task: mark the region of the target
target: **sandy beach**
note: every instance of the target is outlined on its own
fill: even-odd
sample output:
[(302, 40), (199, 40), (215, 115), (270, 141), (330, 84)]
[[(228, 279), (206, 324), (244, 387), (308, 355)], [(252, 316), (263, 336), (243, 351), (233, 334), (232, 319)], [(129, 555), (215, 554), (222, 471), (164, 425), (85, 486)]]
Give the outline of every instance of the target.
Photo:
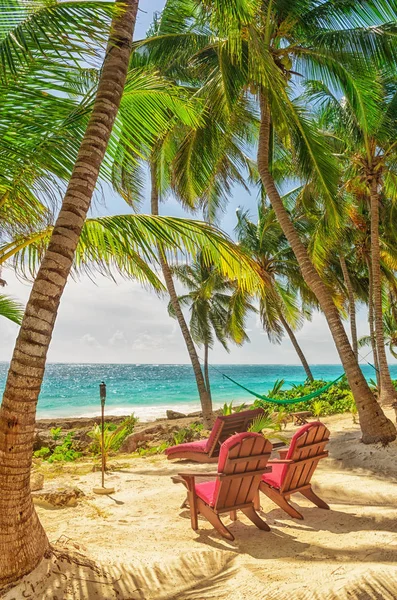
[[(258, 530), (240, 512), (237, 522), (231, 523), (228, 516), (223, 517), (237, 539), (233, 543), (221, 538), (206, 520), (200, 518), (198, 533), (190, 529), (189, 510), (179, 508), (184, 498), (184, 487), (173, 484), (170, 477), (178, 472), (215, 470), (212, 465), (169, 462), (162, 456), (139, 458), (120, 456), (114, 461), (116, 469), (108, 475), (107, 484), (117, 488), (113, 497), (96, 496), (91, 490), (99, 483), (99, 474), (90, 471), (90, 466), (80, 462), (69, 466), (54, 468), (46, 473), (46, 485), (65, 484), (78, 486), (85, 494), (78, 506), (56, 510), (37, 505), (39, 516), (55, 549), (38, 569), (22, 581), (18, 588), (4, 595), (5, 600), (17, 598), (63, 599), (82, 598), (180, 600), (209, 598), (222, 600), (267, 599), (337, 599), (397, 598), (397, 522), (395, 516), (395, 500), (397, 492), (397, 441), (385, 448), (362, 445), (359, 427), (353, 424), (351, 414), (322, 419), (331, 431), (330, 457), (320, 462), (314, 478), (314, 488), (331, 506), (331, 511), (319, 510), (299, 495), (292, 498), (301, 508), (305, 520), (297, 521), (290, 518), (261, 494), (262, 515), (272, 529), (269, 533)], [(296, 429), (289, 423), (286, 434), (291, 435)], [(76, 553), (75, 560), (70, 561), (70, 553)]]

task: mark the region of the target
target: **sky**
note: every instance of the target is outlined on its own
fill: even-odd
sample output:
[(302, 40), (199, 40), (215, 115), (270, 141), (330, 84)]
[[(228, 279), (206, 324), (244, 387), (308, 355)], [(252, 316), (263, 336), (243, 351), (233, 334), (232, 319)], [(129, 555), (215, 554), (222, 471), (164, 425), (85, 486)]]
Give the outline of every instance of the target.
[[(82, 277), (77, 281), (69, 281), (63, 296), (48, 356), (49, 362), (102, 363), (188, 363), (189, 359), (177, 322), (167, 315), (167, 298), (160, 298), (134, 282), (121, 280), (114, 282), (100, 276), (93, 282), (87, 277)], [(232, 347), (229, 354), (217, 344), (210, 354), (210, 361), (215, 364), (228, 363), (241, 364), (300, 364), (288, 339), (280, 345), (271, 344), (264, 333), (257, 316), (249, 317), (247, 332), (251, 341), (242, 347)], [(307, 321), (298, 334), (299, 341), (310, 364), (331, 364), (340, 362), (324, 317), (316, 312), (311, 323)], [(236, 188), (221, 222), (221, 227), (231, 234), (235, 223), (235, 210), (240, 206), (250, 210), (254, 218), (256, 210), (256, 193), (249, 194), (241, 188)], [(93, 214), (116, 214), (127, 212), (127, 206), (107, 188), (93, 206)], [(143, 37), (152, 20), (153, 12), (162, 9), (164, 0), (141, 1), (135, 34), (135, 39)], [(18, 327), (2, 319), (0, 326), (1, 343), (0, 352), (0, 361), (10, 360)], [(10, 269), (5, 269), (2, 276), (8, 281), (7, 292), (24, 303), (28, 300), (30, 285), (25, 282), (18, 281)], [(183, 212), (176, 201), (171, 198), (160, 208), (163, 215), (182, 216)], [(359, 336), (367, 333), (366, 313), (362, 309), (358, 315)], [(148, 212), (148, 195), (142, 211)]]

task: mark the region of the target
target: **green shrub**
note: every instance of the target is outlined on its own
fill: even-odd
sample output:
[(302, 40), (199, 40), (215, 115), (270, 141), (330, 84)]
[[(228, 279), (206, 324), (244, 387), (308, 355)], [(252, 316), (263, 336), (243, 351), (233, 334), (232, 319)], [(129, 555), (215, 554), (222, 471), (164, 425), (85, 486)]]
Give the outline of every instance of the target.
[(45, 459), (47, 457), (51, 454), (51, 450), (47, 447), (43, 447), (38, 450), (36, 450), (33, 454), (34, 458), (41, 458)]
[(160, 445), (143, 448), (138, 448), (137, 451), (138, 455), (142, 457), (147, 456), (159, 454), (161, 454), (171, 445), (167, 442), (162, 442)]
[(54, 450), (51, 456), (47, 459), (49, 463), (58, 462), (71, 462), (81, 457), (82, 453), (75, 450), (73, 446), (74, 443), (73, 438), (73, 432), (69, 432), (65, 437), (61, 445), (57, 446)]
[(323, 403), (321, 400), (317, 400), (313, 402), (312, 405), (311, 411), (314, 417), (320, 417), (322, 414), (324, 407), (323, 408)]
[(127, 417), (122, 421), (121, 426), (126, 429), (126, 436), (131, 434), (134, 430), (136, 425), (139, 421), (139, 418), (134, 415), (134, 413), (131, 414), (131, 415)]
[(54, 428), (50, 429), (50, 433), (51, 437), (54, 441), (57, 441), (59, 438), (60, 440), (62, 428), (60, 427), (56, 427), (58, 428)]

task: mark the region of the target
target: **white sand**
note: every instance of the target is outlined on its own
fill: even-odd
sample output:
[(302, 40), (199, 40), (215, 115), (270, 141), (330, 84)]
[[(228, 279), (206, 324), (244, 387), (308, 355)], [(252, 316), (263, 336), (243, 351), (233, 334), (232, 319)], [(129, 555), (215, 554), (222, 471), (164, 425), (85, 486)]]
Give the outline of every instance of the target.
[[(237, 538), (233, 543), (221, 538), (203, 518), (199, 520), (199, 532), (191, 531), (188, 510), (179, 508), (184, 496), (184, 488), (172, 483), (170, 476), (180, 471), (213, 470), (215, 466), (170, 462), (163, 457), (128, 459), (126, 468), (109, 475), (106, 482), (117, 489), (112, 498), (93, 495), (92, 488), (99, 483), (99, 473), (58, 477), (59, 483), (77, 484), (87, 496), (77, 507), (53, 510), (38, 507), (38, 512), (51, 541), (70, 551), (77, 550), (103, 566), (104, 570), (75, 563), (61, 553), (50, 557), (15, 589), (4, 595), (5, 600), (24, 598), (47, 600), (103, 598), (107, 599), (200, 600), (204, 598), (221, 600), (268, 599), (390, 599), (397, 599), (397, 441), (386, 448), (362, 445), (359, 430), (348, 416), (323, 418), (331, 431), (330, 458), (321, 461), (313, 479), (315, 491), (331, 505), (331, 511), (319, 510), (298, 494), (292, 499), (302, 510), (304, 521), (293, 520), (262, 495), (262, 515), (271, 527), (271, 533), (258, 530), (240, 512), (234, 524), (225, 515), (224, 520)], [(34, 582), (35, 592), (31, 588), (29, 582)]]

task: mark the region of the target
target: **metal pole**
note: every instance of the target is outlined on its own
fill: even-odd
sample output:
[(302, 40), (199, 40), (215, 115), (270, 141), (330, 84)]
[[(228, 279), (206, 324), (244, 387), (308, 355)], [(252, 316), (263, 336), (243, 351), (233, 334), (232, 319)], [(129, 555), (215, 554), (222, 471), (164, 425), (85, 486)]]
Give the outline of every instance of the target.
[(99, 386), (100, 390), (101, 410), (101, 422), (102, 426), (101, 437), (102, 464), (102, 488), (106, 487), (104, 484), (105, 472), (105, 463), (104, 440), (104, 412), (106, 397), (106, 385), (103, 381)]

